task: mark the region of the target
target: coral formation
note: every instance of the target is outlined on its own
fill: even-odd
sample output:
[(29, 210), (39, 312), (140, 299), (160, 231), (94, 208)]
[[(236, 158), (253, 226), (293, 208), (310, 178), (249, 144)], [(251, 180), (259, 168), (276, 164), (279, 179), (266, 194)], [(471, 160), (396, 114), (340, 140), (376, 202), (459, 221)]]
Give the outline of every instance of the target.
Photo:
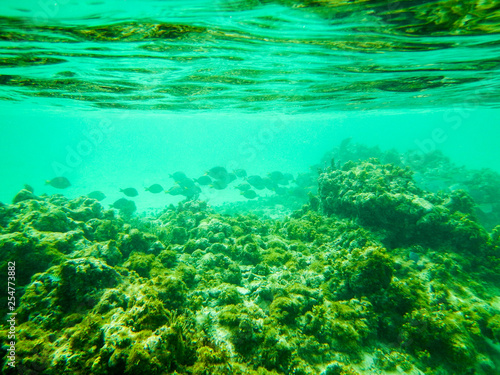
[(470, 199), (464, 191), (436, 194), (425, 191), (417, 187), (412, 177), (413, 173), (409, 168), (403, 168), (388, 164), (383, 164), (376, 159), (357, 163), (349, 161), (340, 168), (322, 174), (319, 179), (319, 192), (323, 212), (327, 215), (335, 214), (341, 217), (356, 219), (359, 223), (379, 231), (385, 243), (391, 246), (405, 246), (412, 243), (418, 243), (428, 246), (448, 246), (475, 254), (485, 251), (489, 237), (487, 233), (475, 220)]
[[(16, 261), (18, 286), (17, 368), (25, 373), (64, 374), (316, 374), (371, 374), (375, 373), (442, 374), (473, 373), (479, 375), (500, 374), (498, 344), (500, 337), (498, 294), (500, 243), (499, 226), (489, 233), (476, 221), (470, 196), (464, 191), (434, 193), (418, 188), (409, 169), (373, 160), (332, 165), (319, 176), (319, 196), (310, 195), (308, 204), (282, 220), (266, 220), (250, 214), (232, 216), (216, 212), (204, 202), (187, 200), (150, 218), (133, 217), (130, 212), (107, 211), (96, 200), (84, 197), (69, 200), (60, 195), (37, 197), (22, 190), (11, 205), (0, 205), (0, 263), (4, 271), (9, 261)], [(15, 373), (4, 361), (2, 373)], [(6, 330), (0, 335), (6, 343)]]

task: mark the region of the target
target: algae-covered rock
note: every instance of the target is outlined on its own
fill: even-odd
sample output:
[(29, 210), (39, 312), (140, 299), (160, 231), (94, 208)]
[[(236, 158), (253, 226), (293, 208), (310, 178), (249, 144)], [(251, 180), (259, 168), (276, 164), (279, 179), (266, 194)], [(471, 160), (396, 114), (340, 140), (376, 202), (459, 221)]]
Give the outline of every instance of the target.
[(356, 295), (368, 295), (388, 287), (392, 279), (393, 269), (393, 262), (383, 248), (367, 248), (358, 254), (354, 251), (350, 256), (357, 259), (352, 261), (342, 270), (347, 280), (347, 289), (351, 291)]
[(65, 214), (62, 210), (55, 209), (45, 214), (40, 215), (33, 223), (33, 227), (38, 230), (41, 231), (62, 232), (66, 232), (70, 230), (75, 228), (76, 226)]
[(36, 200), (40, 200), (33, 192), (26, 189), (23, 189), (19, 191), (13, 199), (13, 203), (15, 204), (26, 200), (32, 200), (32, 199)]
[(457, 370), (460, 368), (467, 368), (473, 366), (476, 360), (477, 354), (477, 348), (474, 341), (474, 335), (479, 333), (469, 332), (467, 327), (466, 320), (461, 314), (450, 312), (443, 312), (435, 311), (431, 312), (424, 310), (417, 310), (405, 317), (407, 321), (403, 327), (403, 332), (404, 338), (403, 345), (415, 351), (425, 351), (432, 352), (438, 358), (447, 358)]
[[(463, 192), (432, 194), (413, 185), (410, 171), (370, 161), (337, 166), (320, 176), (320, 208), (310, 204), (281, 220), (263, 220), (254, 215), (220, 215), (200, 201), (187, 201), (146, 218), (118, 218), (89, 198), (69, 200), (60, 195), (26, 200), (0, 208), (0, 258), (2, 267), (15, 258), (19, 298), (17, 322), (19, 369), (46, 374), (232, 374), (354, 374), (393, 373), (453, 375), (465, 368), (474, 370), (477, 375), (498, 375), (496, 343), (500, 340), (496, 291), (500, 244), (498, 230), (486, 235), (470, 211), (470, 198)], [(2, 330), (0, 340), (7, 342), (6, 330)]]
[(220, 324), (229, 328), (231, 332), (231, 341), (236, 351), (241, 354), (248, 356), (251, 352), (256, 350), (259, 344), (263, 342), (264, 338), (262, 334), (259, 322), (252, 318), (254, 316), (258, 316), (258, 311), (252, 309), (246, 308), (241, 305), (228, 305), (220, 312), (218, 317)]
[(337, 361), (333, 361), (327, 365), (324, 371), (322, 371), (320, 375), (357, 375), (360, 374), (351, 368), (353, 367), (348, 366)]
[(119, 232), (122, 229), (120, 223), (118, 223), (114, 220), (110, 220), (106, 219), (102, 220), (98, 219), (90, 219), (86, 224), (87, 233), (89, 233), (90, 237), (96, 241), (100, 241), (117, 240)]
[(181, 279), (174, 276), (168, 276), (166, 277), (160, 276), (153, 278), (152, 282), (154, 286), (158, 293), (158, 297), (165, 305), (169, 310), (181, 309), (184, 305), (186, 301), (186, 294), (187, 288), (185, 283)]
[(25, 285), (30, 281), (30, 277), (37, 272), (41, 272), (62, 261), (65, 257), (63, 253), (59, 250), (53, 244), (45, 242), (41, 242), (37, 237), (29, 233), (14, 232), (9, 234), (0, 235), (0, 269), (6, 270), (8, 262), (14, 262), (23, 267), (16, 267), (16, 276), (18, 285)]
[(136, 253), (132, 253), (127, 260), (123, 265), (123, 267), (136, 271), (139, 276), (144, 277), (149, 277), (152, 266), (153, 268), (153, 263), (155, 259), (154, 255), (150, 254)]
[(121, 252), (125, 257), (129, 256), (131, 252), (137, 252), (148, 253), (151, 248), (152, 248), (153, 244), (157, 242), (158, 238), (154, 235), (149, 233), (145, 233), (136, 228), (133, 228), (127, 233), (120, 236), (117, 242)]
[(78, 198), (71, 200), (65, 205), (64, 210), (70, 218), (76, 221), (81, 221), (86, 222), (92, 219), (100, 219), (104, 217), (105, 213), (100, 203), (96, 200), (85, 197), (78, 197)]
[(81, 302), (86, 304), (94, 303), (92, 300), (102, 289), (111, 288), (117, 285), (121, 277), (116, 271), (101, 260), (92, 258), (88, 259), (81, 258), (69, 260), (62, 264), (59, 270), (60, 284), (57, 289), (60, 307), (66, 310), (78, 309)]
[(336, 302), (327, 307), (323, 305), (315, 306), (312, 311), (307, 313), (303, 322), (303, 332), (313, 336), (322, 343), (326, 343), (340, 351), (348, 351), (352, 353), (359, 351), (364, 341), (373, 336), (376, 325), (369, 326), (370, 318), (373, 314), (371, 305), (365, 301), (353, 300), (348, 301)]
[(224, 306), (225, 305), (237, 305), (243, 302), (243, 296), (235, 286), (230, 284), (221, 284), (217, 291), (216, 295), (214, 296), (217, 300), (217, 304)]
[(495, 341), (500, 343), (500, 315), (495, 315), (497, 316), (491, 317), (488, 321), (488, 329), (490, 330)]
[(390, 285), (393, 274), (393, 263), (391, 259), (384, 248), (371, 246), (361, 249), (355, 248), (350, 252), (339, 252), (335, 254), (334, 269), (334, 273), (326, 284), (324, 289), (327, 296), (333, 299), (349, 299), (355, 297), (368, 296), (384, 289)]
[[(389, 164), (384, 165), (375, 159), (358, 163), (348, 162), (338, 169), (322, 174), (319, 179), (319, 193), (324, 214), (356, 219), (360, 224), (376, 229), (381, 232), (387, 245), (392, 247), (418, 243), (433, 246), (441, 246), (448, 244), (458, 249), (475, 253), (482, 252), (487, 240), (487, 232), (474, 221), (470, 214), (471, 205), (470, 200), (464, 192), (438, 195), (426, 192), (417, 187), (412, 177), (413, 171)], [(461, 209), (467, 212), (457, 211)]]
[(114, 266), (120, 264), (123, 258), (122, 254), (117, 246), (115, 241), (108, 241), (104, 246), (100, 247), (99, 256), (99, 258), (101, 258), (106, 261), (107, 265)]
[(188, 238), (187, 230), (185, 228), (181, 227), (173, 227), (171, 230), (171, 243), (176, 244), (184, 244)]
[(177, 252), (173, 251), (174, 250), (163, 249), (158, 255), (158, 260), (167, 268), (173, 268), (178, 262), (177, 255), (178, 257)]
[(286, 324), (290, 324), (294, 323), (301, 309), (300, 301), (296, 299), (287, 297), (278, 297), (274, 299), (269, 308), (270, 315), (276, 319), (280, 322)]

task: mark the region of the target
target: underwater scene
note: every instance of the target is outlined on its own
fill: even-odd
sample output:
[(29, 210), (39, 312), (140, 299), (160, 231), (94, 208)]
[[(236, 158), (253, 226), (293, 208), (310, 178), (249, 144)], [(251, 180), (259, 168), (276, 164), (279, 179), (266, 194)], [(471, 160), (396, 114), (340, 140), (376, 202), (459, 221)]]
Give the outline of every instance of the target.
[(0, 375), (121, 375), (210, 374), (271, 375), (500, 375), (500, 1), (463, 0), (417, 1), (355, 0), (5, 0), (0, 3), (0, 315)]

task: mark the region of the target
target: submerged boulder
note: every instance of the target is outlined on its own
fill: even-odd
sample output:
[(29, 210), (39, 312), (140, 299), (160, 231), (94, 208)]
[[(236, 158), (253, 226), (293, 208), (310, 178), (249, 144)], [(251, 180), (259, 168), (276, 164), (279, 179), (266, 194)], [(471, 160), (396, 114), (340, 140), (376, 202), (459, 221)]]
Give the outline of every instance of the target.
[(417, 187), (412, 177), (413, 173), (410, 169), (388, 164), (381, 164), (376, 158), (356, 163), (349, 161), (340, 168), (321, 174), (319, 178), (319, 192), (322, 210), (326, 215), (354, 219), (364, 226), (377, 230), (383, 236), (385, 244), (390, 247), (405, 246), (416, 243), (432, 246), (450, 246), (458, 250), (463, 250), (478, 254), (488, 242), (487, 232), (476, 222), (472, 214), (472, 205), (465, 192), (459, 192), (436, 194), (427, 192)]
[(102, 289), (111, 288), (117, 285), (121, 277), (118, 272), (101, 260), (93, 258), (81, 258), (69, 260), (62, 264), (59, 271), (60, 283), (58, 290), (59, 303), (63, 309), (68, 310), (78, 308), (79, 304), (91, 302)]
[(19, 191), (13, 199), (13, 204), (27, 200), (40, 200), (33, 192), (26, 189), (23, 189)]
[(360, 249), (358, 248), (351, 251), (340, 251), (335, 253), (334, 272), (330, 279), (325, 286), (325, 292), (331, 299), (338, 300), (349, 299), (355, 297), (369, 296), (386, 288), (390, 285), (394, 271), (394, 263), (385, 249), (381, 247), (370, 246)]

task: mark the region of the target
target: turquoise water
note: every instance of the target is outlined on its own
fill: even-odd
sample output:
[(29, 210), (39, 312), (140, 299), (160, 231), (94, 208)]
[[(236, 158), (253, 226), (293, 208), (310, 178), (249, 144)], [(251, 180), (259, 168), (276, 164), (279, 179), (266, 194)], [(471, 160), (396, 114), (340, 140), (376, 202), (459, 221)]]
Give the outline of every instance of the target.
[[(2, 287), (0, 315), (16, 318), (0, 322), (1, 374), (134, 374), (362, 375), (403, 373), (410, 375), (500, 375), (500, 5), (499, 1), (257, 0), (23, 0), (0, 2), (0, 274), (12, 277), (13, 288)], [(138, 196), (126, 196), (133, 208), (123, 206), (124, 188), (137, 188)], [(193, 181), (208, 173), (213, 177), (212, 186)], [(105, 194), (98, 202), (84, 197), (95, 190)], [(156, 183), (168, 194), (144, 191)], [(224, 167), (224, 177), (214, 177), (213, 167)], [(181, 171), (189, 178), (173, 180), (173, 173)], [(249, 177), (228, 177), (243, 169)], [(268, 185), (259, 187), (255, 176), (263, 177)]]
[(32, 1), (19, 4), (2, 3), (2, 39), (4, 100), (18, 100), (28, 97), (41, 104), (48, 104), (58, 98), (57, 105), (81, 108), (119, 108), (181, 112), (186, 110), (244, 112), (308, 113), (315, 111), (445, 107), (464, 102), (481, 107), (498, 107), (498, 44), (495, 5), (468, 1), (451, 7), (445, 2), (405, 2), (279, 1), (190, 1), (179, 3), (173, 1), (117, 2)]
[[(115, 1), (61, 2), (32, 1), (19, 4), (4, 1), (0, 6), (0, 50), (0, 94), (2, 146), (0, 172), (4, 177), (0, 190), (0, 201), (8, 202), (26, 182), (40, 193), (56, 193), (44, 181), (63, 174), (73, 183), (64, 193), (72, 198), (96, 189), (107, 193), (110, 202), (119, 195), (118, 189), (128, 186), (140, 187), (157, 182), (167, 186), (174, 183), (166, 177), (179, 169), (196, 178), (214, 165), (248, 169), (249, 174), (265, 174), (274, 170), (293, 173), (306, 172), (348, 136), (357, 142), (386, 149), (396, 147), (401, 153), (413, 148), (425, 153), (439, 148), (455, 163), (473, 168), (491, 168), (499, 172), (497, 141), (499, 133), (498, 98), (498, 38), (494, 4), (467, 2), (451, 7), (445, 2), (328, 2), (249, 1), (127, 2)], [(140, 195), (136, 200), (141, 209), (158, 208), (177, 201), (177, 197), (156, 197)], [(215, 205), (228, 201), (246, 200), (235, 192), (204, 190), (203, 195)]]
[[(197, 178), (214, 166), (221, 165), (229, 169), (244, 168), (248, 174), (264, 175), (276, 170), (295, 174), (309, 172), (311, 167), (320, 164), (324, 154), (338, 146), (342, 140), (351, 137), (357, 142), (371, 146), (379, 145), (384, 150), (395, 148), (402, 152), (408, 150), (427, 153), (434, 149), (441, 150), (455, 163), (472, 169), (489, 168), (500, 172), (498, 145), (500, 127), (496, 126), (497, 114), (494, 110), (476, 109), (460, 122), (460, 128), (454, 129), (455, 122), (446, 121), (447, 115), (460, 116), (447, 109), (437, 109), (433, 111), (397, 110), (378, 112), (343, 112), (300, 114), (296, 115), (228, 113), (223, 114), (213, 113), (172, 114), (159, 111), (124, 111), (96, 110), (69, 112), (47, 106), (35, 108), (25, 103), (12, 103), (3, 113), (2, 130), (4, 141), (0, 154), (3, 181), (0, 191), (0, 200), (8, 203), (25, 183), (30, 184), (37, 193), (55, 194), (62, 191), (45, 184), (45, 180), (62, 175), (71, 180), (72, 186), (61, 193), (69, 197), (84, 195), (94, 190), (102, 190), (108, 197), (103, 203), (112, 203), (121, 196), (119, 188), (136, 187), (141, 193), (135, 200), (140, 210), (159, 208), (180, 201), (182, 197), (146, 194), (141, 191), (146, 186), (159, 182), (166, 190), (175, 182), (167, 176), (177, 171), (183, 171), (190, 177)], [(201, 197), (216, 206), (228, 201), (246, 201), (232, 186), (222, 192), (204, 187)]]

